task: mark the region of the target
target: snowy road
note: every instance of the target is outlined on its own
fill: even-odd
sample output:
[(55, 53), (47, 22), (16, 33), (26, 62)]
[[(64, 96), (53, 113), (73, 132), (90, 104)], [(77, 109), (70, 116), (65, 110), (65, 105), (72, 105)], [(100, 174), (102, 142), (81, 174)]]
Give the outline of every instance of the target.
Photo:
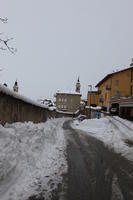
[(45, 123), (35, 124), (31, 122), (25, 123), (6, 124), (4, 127), (0, 125), (0, 200), (133, 200), (133, 123), (117, 118), (106, 117), (106, 118), (90, 120), (85, 120), (82, 122), (75, 121), (73, 123), (67, 119), (53, 119), (49, 120)]
[(121, 154), (115, 153), (113, 149), (109, 149), (103, 142), (97, 139), (91, 132), (89, 136), (86, 132), (80, 130), (76, 130), (72, 129), (69, 122), (64, 123), (65, 134), (68, 142), (67, 150), (68, 162), (68, 170), (66, 198), (68, 200), (133, 200), (133, 163), (125, 158)]

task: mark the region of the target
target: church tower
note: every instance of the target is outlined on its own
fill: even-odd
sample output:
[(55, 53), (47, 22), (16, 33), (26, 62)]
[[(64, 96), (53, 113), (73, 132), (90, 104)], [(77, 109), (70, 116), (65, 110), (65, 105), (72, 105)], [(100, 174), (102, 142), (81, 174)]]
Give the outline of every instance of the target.
[(13, 91), (18, 93), (18, 89), (19, 89), (17, 80), (16, 80), (13, 87)]
[(76, 84), (76, 90), (74, 90), (78, 93), (80, 93), (80, 85), (79, 76)]

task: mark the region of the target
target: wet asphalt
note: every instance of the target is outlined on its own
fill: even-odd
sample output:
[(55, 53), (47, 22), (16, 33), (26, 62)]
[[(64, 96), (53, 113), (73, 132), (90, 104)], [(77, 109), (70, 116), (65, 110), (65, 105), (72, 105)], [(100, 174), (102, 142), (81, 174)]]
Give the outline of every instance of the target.
[[(72, 129), (71, 125), (71, 121), (66, 121), (63, 126), (67, 143), (67, 150), (66, 155), (68, 163), (68, 170), (67, 174), (63, 175), (63, 183), (59, 186), (58, 190), (53, 193), (51, 200), (133, 200), (133, 163), (112, 150), (105, 146), (103, 142), (93, 137), (88, 135), (84, 132), (79, 130)], [(45, 198), (45, 194), (40, 194), (38, 197), (34, 196), (31, 197), (27, 200), (50, 200)]]
[(105, 146), (103, 142), (100, 141), (93, 137), (86, 135), (84, 132), (77, 130), (71, 128), (70, 121), (64, 123), (63, 127), (65, 131), (65, 135), (67, 140), (67, 151), (68, 169), (68, 173), (65, 178), (66, 184), (66, 188), (64, 192), (64, 197), (59, 198), (57, 199), (64, 200), (123, 200), (133, 200), (133, 163), (120, 155), (115, 153), (114, 151)]

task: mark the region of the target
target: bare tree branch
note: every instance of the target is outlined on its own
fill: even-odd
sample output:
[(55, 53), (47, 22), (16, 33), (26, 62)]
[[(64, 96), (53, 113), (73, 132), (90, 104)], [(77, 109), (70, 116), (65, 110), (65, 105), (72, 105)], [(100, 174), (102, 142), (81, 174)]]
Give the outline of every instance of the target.
[[(8, 50), (13, 54), (15, 54), (17, 51), (17, 49), (13, 47), (10, 46), (9, 43), (12, 39), (13, 41), (13, 38), (2, 39), (4, 38), (0, 37), (0, 38), (0, 50)], [(8, 22), (8, 18), (0, 18), (0, 21), (3, 23), (7, 23)], [(3, 33), (0, 33), (1, 36)]]
[(17, 50), (17, 49), (13, 47), (10, 46), (9, 43), (12, 39), (13, 41), (13, 38), (9, 38), (5, 39), (0, 38), (0, 45), (1, 43), (0, 49), (3, 50), (9, 50), (13, 55)]
[(0, 21), (4, 23), (7, 23), (8, 22), (8, 18), (0, 18)]

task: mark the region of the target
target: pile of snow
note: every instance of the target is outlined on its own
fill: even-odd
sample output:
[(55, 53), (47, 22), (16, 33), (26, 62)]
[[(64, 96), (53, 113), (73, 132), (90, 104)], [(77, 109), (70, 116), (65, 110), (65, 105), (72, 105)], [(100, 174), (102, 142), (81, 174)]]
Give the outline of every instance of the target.
[(103, 107), (97, 106), (96, 107), (90, 106), (86, 106), (86, 109), (99, 110), (103, 109), (101, 108)]
[(38, 99), (38, 102), (42, 104), (47, 107), (50, 111), (52, 111), (56, 110), (56, 107), (54, 103), (51, 99), (47, 99), (42, 98)]
[(119, 121), (127, 126), (132, 129), (133, 129), (133, 122), (129, 121), (130, 120), (123, 119), (117, 116), (114, 116), (114, 120), (115, 119)]
[(74, 112), (69, 112), (60, 110), (56, 110), (57, 113), (66, 114), (70, 115), (69, 114), (71, 115), (80, 113), (79, 112), (79, 110), (78, 110)]
[(31, 196), (38, 195), (41, 193), (43, 194), (45, 199), (50, 200), (51, 198), (52, 192), (56, 190), (58, 186), (58, 184), (62, 182), (62, 174), (67, 173), (67, 164), (65, 154), (66, 144), (62, 127), (64, 120), (62, 119), (53, 119), (46, 122), (47, 123), (34, 124), (31, 122), (26, 123), (22, 123), (6, 124), (5, 127), (0, 126), (0, 200), (27, 200)]
[(133, 128), (133, 123), (126, 120), (120, 119), (120, 121), (117, 121), (111, 117), (103, 117), (105, 118), (97, 119), (88, 119), (81, 122), (80, 122), (76, 120), (75, 121), (73, 124), (73, 128), (82, 130), (86, 132), (87, 134), (97, 138), (105, 143), (109, 148), (114, 150), (115, 152), (120, 153), (128, 159), (133, 161), (133, 146), (131, 147), (129, 147), (127, 143), (124, 141), (128, 140), (133, 141), (133, 129), (129, 129), (128, 127), (124, 126), (124, 124), (129, 126)]
[(47, 110), (51, 111), (55, 111), (56, 110), (56, 106), (52, 106), (47, 108), (49, 109)]

